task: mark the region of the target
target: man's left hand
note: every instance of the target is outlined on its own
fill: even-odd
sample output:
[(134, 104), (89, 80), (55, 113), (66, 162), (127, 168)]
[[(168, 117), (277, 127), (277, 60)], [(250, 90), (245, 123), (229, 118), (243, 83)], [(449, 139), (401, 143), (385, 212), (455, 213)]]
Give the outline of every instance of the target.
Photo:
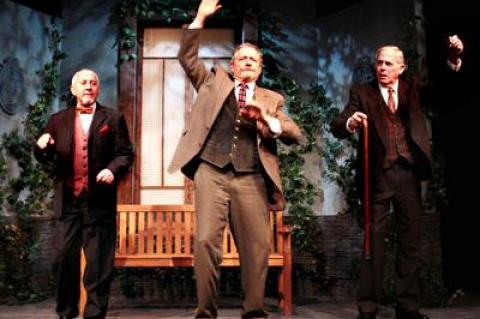
[(244, 118), (252, 120), (260, 120), (265, 122), (268, 117), (266, 109), (255, 100), (251, 99), (253, 100), (248, 101), (246, 106), (240, 109), (240, 113)]
[(114, 176), (112, 172), (108, 169), (104, 169), (100, 171), (96, 177), (96, 181), (99, 183), (110, 184), (112, 184), (114, 180)]

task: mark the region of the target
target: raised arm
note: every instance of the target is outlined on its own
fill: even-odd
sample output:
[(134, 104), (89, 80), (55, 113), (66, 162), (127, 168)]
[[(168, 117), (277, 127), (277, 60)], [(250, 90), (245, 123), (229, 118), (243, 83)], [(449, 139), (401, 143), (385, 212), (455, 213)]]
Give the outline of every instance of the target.
[(218, 4), (218, 0), (202, 0), (198, 9), (197, 14), (193, 22), (188, 26), (188, 30), (184, 31), (180, 45), (180, 49), (178, 53), (178, 58), (183, 68), (196, 90), (198, 91), (201, 85), (206, 79), (210, 72), (207, 71), (203, 63), (198, 56), (200, 31), (208, 17), (212, 15), (222, 7)]

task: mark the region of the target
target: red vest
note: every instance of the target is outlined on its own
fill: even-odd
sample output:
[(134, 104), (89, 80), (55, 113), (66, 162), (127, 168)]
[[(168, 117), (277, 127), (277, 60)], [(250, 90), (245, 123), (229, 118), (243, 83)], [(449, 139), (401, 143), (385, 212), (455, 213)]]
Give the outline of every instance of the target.
[(83, 189), (88, 190), (88, 131), (86, 134), (83, 130), (79, 114), (77, 113), (75, 118), (75, 122), (73, 150), (73, 193), (76, 197), (81, 193)]

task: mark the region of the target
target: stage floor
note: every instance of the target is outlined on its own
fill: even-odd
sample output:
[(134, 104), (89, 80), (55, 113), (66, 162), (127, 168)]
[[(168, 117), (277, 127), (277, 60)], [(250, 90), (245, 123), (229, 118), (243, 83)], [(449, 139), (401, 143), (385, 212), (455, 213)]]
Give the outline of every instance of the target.
[[(167, 308), (145, 307), (127, 307), (113, 303), (109, 310), (107, 319), (156, 319), (163, 318), (167, 319), (184, 318), (193, 318), (193, 308)], [(355, 302), (351, 301), (343, 302), (328, 302), (303, 305), (295, 307), (295, 314), (288, 318), (293, 319), (311, 318), (314, 319), (356, 319), (356, 309)], [(443, 308), (432, 308), (422, 309), (423, 312), (429, 315), (431, 319), (480, 319), (480, 296), (474, 296), (457, 302), (451, 306)], [(18, 306), (0, 306), (0, 319), (55, 319), (54, 306), (54, 300), (49, 300), (38, 303)], [(227, 319), (240, 318), (240, 310), (237, 308), (221, 308), (219, 311), (219, 318)], [(393, 309), (387, 308), (381, 310), (377, 318), (380, 319), (393, 319), (395, 318)], [(270, 319), (276, 319), (287, 318), (282, 316), (277, 312), (271, 312)]]

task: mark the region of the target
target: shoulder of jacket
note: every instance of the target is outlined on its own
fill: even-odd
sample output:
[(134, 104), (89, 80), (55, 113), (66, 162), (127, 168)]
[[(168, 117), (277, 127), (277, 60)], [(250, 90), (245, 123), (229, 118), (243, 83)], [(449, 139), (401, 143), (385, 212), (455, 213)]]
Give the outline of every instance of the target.
[(273, 99), (278, 103), (283, 104), (285, 99), (284, 98), (281, 94), (275, 91), (261, 87), (259, 86), (258, 88), (262, 90), (265, 94), (269, 96), (269, 98)]
[(71, 109), (75, 106), (69, 106), (56, 112), (51, 114), (51, 117), (54, 118), (61, 117), (65, 115), (71, 111)]

